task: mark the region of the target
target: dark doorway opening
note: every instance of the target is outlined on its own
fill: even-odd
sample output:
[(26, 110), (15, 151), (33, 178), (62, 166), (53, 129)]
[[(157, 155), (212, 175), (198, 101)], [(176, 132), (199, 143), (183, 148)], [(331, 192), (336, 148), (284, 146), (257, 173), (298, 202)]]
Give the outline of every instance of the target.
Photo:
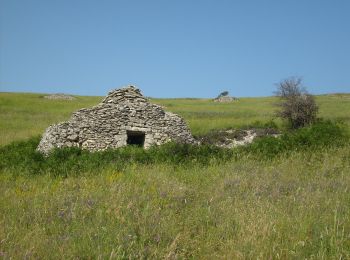
[(144, 132), (134, 131), (127, 131), (127, 144), (129, 145), (133, 145), (141, 147), (145, 146), (144, 145), (145, 138), (145, 134)]

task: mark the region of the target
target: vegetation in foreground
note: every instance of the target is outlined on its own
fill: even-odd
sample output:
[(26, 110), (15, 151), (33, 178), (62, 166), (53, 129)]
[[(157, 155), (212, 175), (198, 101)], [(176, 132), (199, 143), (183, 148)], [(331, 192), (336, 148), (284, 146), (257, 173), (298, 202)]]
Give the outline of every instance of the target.
[(220, 165), (216, 164), (204, 167), (196, 164), (191, 167), (176, 167), (166, 164), (155, 164), (149, 165), (131, 164), (121, 172), (112, 166), (95, 172), (65, 177), (52, 177), (49, 171), (42, 175), (16, 176), (9, 170), (2, 171), (0, 189), (1, 253), (3, 257), (22, 258), (149, 258), (287, 258), (346, 259), (350, 257), (350, 159), (350, 145), (335, 147), (316, 151), (296, 152), (267, 161), (246, 157)]
[(250, 146), (233, 150), (228, 150), (210, 146), (195, 146), (171, 144), (148, 150), (132, 147), (98, 153), (90, 153), (75, 149), (58, 149), (46, 159), (36, 152), (37, 138), (24, 142), (19, 142), (0, 148), (1, 194), (0, 210), (1, 232), (1, 253), (3, 257), (62, 258), (256, 258), (350, 258), (350, 193), (350, 144), (345, 128), (327, 121), (297, 131), (284, 134), (280, 139), (262, 138)]
[[(56, 150), (48, 159), (34, 151), (40, 138), (36, 137), (22, 141), (12, 141), (38, 135), (52, 120), (61, 121), (80, 105), (96, 101), (83, 97), (74, 104), (60, 101), (45, 105), (45, 110), (40, 110), (43, 101), (36, 95), (7, 94), (11, 97), (5, 100), (0, 97), (1, 144), (8, 144), (0, 148), (0, 253), (2, 258), (169, 258), (242, 258), (285, 258), (345, 259), (350, 258), (350, 165), (349, 120), (347, 95), (323, 96), (317, 97), (321, 116), (346, 123), (336, 123), (327, 120), (296, 131), (286, 132), (279, 138), (261, 138), (250, 146), (231, 150), (226, 150), (211, 146), (198, 147), (172, 144), (146, 151), (134, 147), (92, 154), (75, 149)], [(259, 126), (271, 126), (277, 122), (269, 122), (274, 111), (272, 98), (242, 99), (233, 105), (212, 103), (204, 100), (157, 100), (169, 110), (183, 114), (197, 134), (217, 138), (208, 134), (212, 129), (252, 125)], [(12, 120), (8, 127), (2, 119), (7, 117)], [(44, 117), (46, 123), (34, 122)]]

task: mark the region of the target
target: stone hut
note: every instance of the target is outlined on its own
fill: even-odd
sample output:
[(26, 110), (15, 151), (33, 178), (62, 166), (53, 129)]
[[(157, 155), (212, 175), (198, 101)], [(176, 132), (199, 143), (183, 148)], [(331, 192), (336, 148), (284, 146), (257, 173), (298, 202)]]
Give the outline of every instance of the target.
[(184, 120), (179, 116), (170, 112), (166, 112), (159, 106), (151, 103), (141, 94), (140, 90), (133, 86), (123, 88), (112, 91), (107, 95), (100, 104), (88, 109), (81, 109), (74, 113), (68, 121), (49, 126), (46, 130), (37, 148), (38, 151), (47, 154), (55, 147), (78, 147), (92, 151), (98, 151), (110, 148), (116, 148), (128, 145), (136, 145), (147, 148), (153, 145), (160, 145), (170, 141), (185, 143), (196, 143), (196, 142)]

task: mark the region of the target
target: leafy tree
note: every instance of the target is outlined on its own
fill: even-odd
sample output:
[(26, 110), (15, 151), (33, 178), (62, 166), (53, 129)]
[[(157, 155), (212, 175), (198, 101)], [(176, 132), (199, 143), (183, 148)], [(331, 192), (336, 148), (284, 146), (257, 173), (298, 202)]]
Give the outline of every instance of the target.
[(302, 84), (302, 79), (299, 77), (291, 77), (284, 80), (277, 84), (277, 88), (276, 95), (280, 98), (280, 102), (277, 104), (280, 108), (276, 113), (276, 115), (289, 123), (290, 127), (294, 129), (306, 126), (311, 124), (315, 122), (318, 110), (314, 97), (306, 91), (306, 89)]
[(224, 96), (228, 96), (229, 92), (228, 91), (224, 91), (220, 93), (217, 98), (224, 97)]

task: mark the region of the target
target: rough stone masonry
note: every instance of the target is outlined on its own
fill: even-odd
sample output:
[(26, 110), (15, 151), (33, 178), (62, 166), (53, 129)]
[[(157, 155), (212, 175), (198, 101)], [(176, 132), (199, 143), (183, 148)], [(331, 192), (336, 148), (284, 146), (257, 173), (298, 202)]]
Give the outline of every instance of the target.
[(37, 148), (37, 150), (47, 155), (53, 148), (68, 147), (78, 147), (92, 151), (98, 151), (110, 148), (116, 148), (128, 145), (136, 145), (147, 148), (153, 145), (160, 145), (170, 141), (185, 143), (196, 143), (196, 142), (184, 120), (179, 116), (170, 112), (165, 112), (162, 107), (151, 103), (141, 94), (140, 90), (133, 86), (128, 86), (123, 88), (112, 91), (103, 99), (102, 103), (88, 109), (84, 108), (79, 110), (73, 114), (69, 121), (49, 126), (46, 130)]

